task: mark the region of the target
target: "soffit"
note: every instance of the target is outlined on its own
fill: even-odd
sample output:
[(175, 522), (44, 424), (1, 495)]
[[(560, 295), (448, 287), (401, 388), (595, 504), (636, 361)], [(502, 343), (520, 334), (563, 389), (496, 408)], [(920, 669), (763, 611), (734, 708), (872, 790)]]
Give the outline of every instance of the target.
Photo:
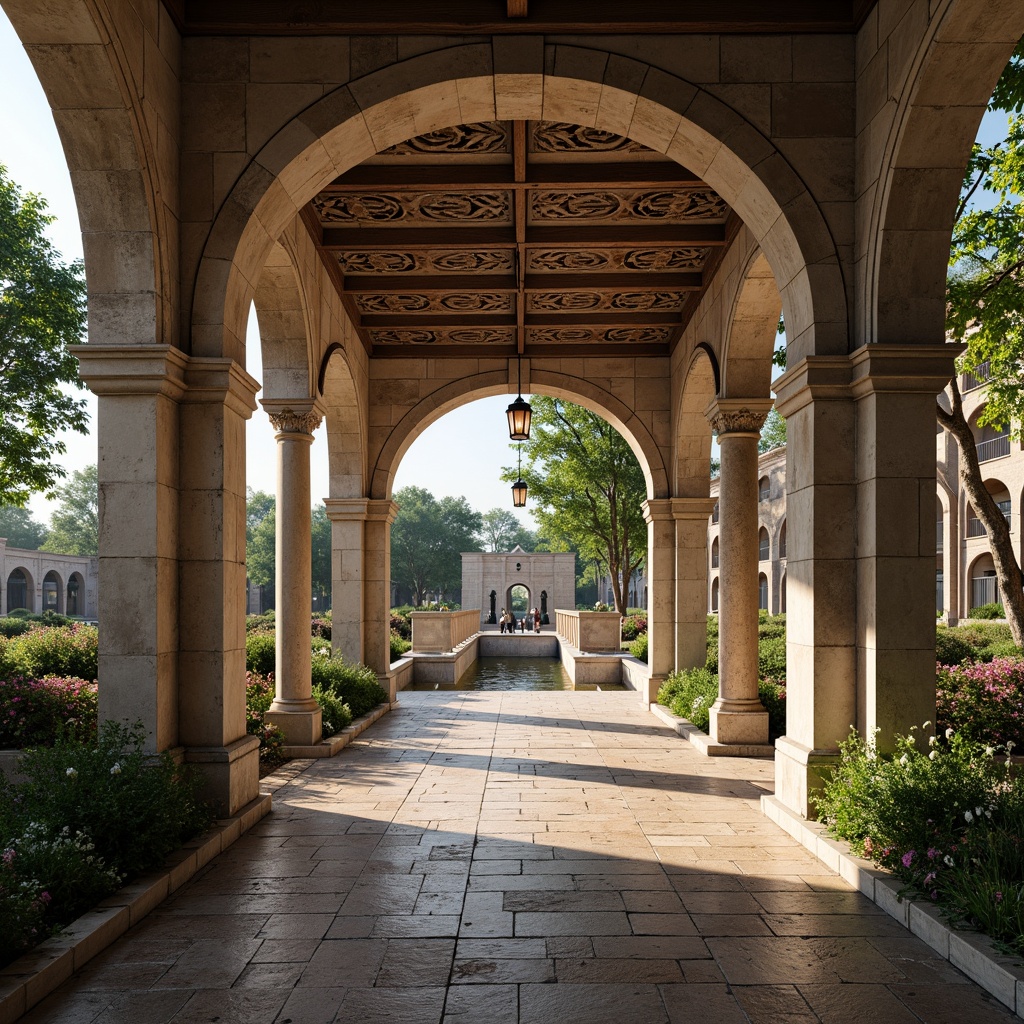
[(402, 355), (428, 346), (437, 356), (574, 353), (668, 355), (680, 336), (740, 223), (714, 189), (679, 165), (622, 136), (572, 124), (532, 121), (462, 124), (403, 142), (344, 174), (312, 199), (302, 216), (367, 351), (376, 356)]

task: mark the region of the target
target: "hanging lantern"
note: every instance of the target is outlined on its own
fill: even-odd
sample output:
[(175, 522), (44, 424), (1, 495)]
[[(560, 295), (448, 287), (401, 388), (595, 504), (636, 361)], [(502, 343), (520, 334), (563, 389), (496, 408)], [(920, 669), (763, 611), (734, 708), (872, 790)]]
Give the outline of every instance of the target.
[(510, 439), (517, 441), (529, 440), (532, 414), (531, 406), (521, 396), (521, 356), (517, 356), (518, 372), (518, 394), (516, 399), (508, 406), (506, 411), (508, 422)]
[(527, 496), (527, 484), (520, 478), (512, 485), (513, 503), (514, 507), (521, 508), (526, 506)]

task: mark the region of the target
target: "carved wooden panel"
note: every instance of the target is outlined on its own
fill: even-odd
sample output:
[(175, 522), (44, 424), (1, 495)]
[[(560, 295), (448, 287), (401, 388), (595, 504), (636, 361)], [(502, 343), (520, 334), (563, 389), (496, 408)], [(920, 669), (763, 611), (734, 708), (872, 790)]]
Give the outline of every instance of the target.
[(723, 219), (730, 212), (727, 203), (707, 185), (674, 189), (642, 190), (566, 190), (539, 189), (531, 193), (529, 218), (532, 223), (549, 223), (564, 221), (596, 223), (651, 222), (678, 224), (692, 220), (706, 221)]
[(446, 311), (456, 313), (509, 312), (513, 309), (511, 293), (475, 292), (428, 295), (413, 293), (360, 293), (354, 298), (359, 311), (373, 314), (393, 312), (409, 313)]
[(529, 144), (531, 152), (547, 153), (612, 152), (647, 152), (646, 146), (619, 135), (591, 127), (548, 121), (532, 123)]
[(435, 273), (497, 273), (511, 271), (514, 265), (512, 249), (454, 249), (448, 250), (399, 251), (395, 250), (348, 250), (337, 254), (338, 261), (344, 273), (354, 275), (374, 274)]
[(513, 328), (454, 328), (450, 329), (420, 330), (416, 329), (372, 329), (368, 332), (373, 343), (382, 345), (435, 344), (474, 345), (512, 345), (514, 341)]
[(530, 271), (600, 272), (605, 271), (632, 270), (648, 272), (653, 271), (699, 271), (710, 253), (707, 247), (664, 248), (658, 247), (633, 249), (582, 249), (532, 248), (528, 250), (527, 267)]
[(663, 344), (668, 342), (672, 329), (667, 327), (613, 328), (582, 327), (558, 328), (530, 328), (528, 332), (529, 342), (540, 344), (607, 343), (624, 344)]
[(680, 311), (686, 296), (678, 291), (647, 291), (625, 292), (585, 291), (564, 291), (527, 293), (527, 309), (531, 312), (568, 312), (606, 310), (637, 311)]
[(501, 154), (510, 152), (510, 134), (507, 122), (476, 122), (444, 128), (418, 136), (384, 150), (382, 155), (418, 155), (443, 153), (472, 154)]
[(467, 191), (456, 192), (397, 192), (319, 193), (312, 201), (317, 216), (325, 226), (341, 226), (364, 227), (390, 225), (413, 226), (417, 225), (500, 224), (511, 223), (511, 197), (508, 191)]

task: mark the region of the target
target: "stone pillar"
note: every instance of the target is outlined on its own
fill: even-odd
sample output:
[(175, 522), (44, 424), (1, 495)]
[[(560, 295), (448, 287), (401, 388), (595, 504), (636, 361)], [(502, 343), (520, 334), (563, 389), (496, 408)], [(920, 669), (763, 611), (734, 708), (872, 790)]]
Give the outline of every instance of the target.
[(321, 422), (322, 414), (314, 399), (266, 399), (261, 402), (275, 428), (277, 445), (276, 550), (276, 653), (275, 674), (276, 696), (266, 716), (267, 722), (281, 728), (288, 746), (308, 746), (320, 742), (322, 735), (322, 712), (312, 696), (310, 624), (312, 610), (310, 450), (314, 431)]
[(758, 607), (758, 531), (757, 500), (759, 431), (772, 405), (771, 399), (715, 399), (709, 405), (705, 415), (717, 433), (721, 453), (719, 542), (720, 546), (719, 589), (719, 696), (710, 710), (710, 733), (713, 742), (724, 746), (768, 743), (768, 717), (758, 697), (758, 656), (757, 647)]
[(947, 613), (948, 625), (956, 625), (959, 619), (960, 603), (959, 598), (961, 537), (959, 522), (959, 504), (954, 493), (949, 497), (948, 511), (944, 510), (943, 577), (943, 603)]
[(648, 665), (649, 671), (647, 691), (640, 694), (646, 705), (655, 700), (658, 689), (675, 666), (675, 642), (676, 620), (675, 595), (675, 525), (672, 508), (672, 499), (647, 499), (641, 504), (648, 527), (647, 573), (648, 585)]
[(364, 662), (377, 673), (382, 686), (389, 691), (392, 701), (396, 698), (390, 674), (390, 530), (398, 510), (397, 504), (389, 499), (368, 501), (364, 551)]
[(951, 379), (958, 345), (869, 345), (850, 355), (851, 387), (857, 406), (857, 572), (858, 726), (865, 734), (877, 736), (880, 749), (892, 750), (894, 735), (935, 719), (935, 625), (934, 602), (936, 465), (935, 452), (935, 411), (937, 395)]
[(675, 521), (675, 597), (676, 619), (675, 666), (677, 670), (704, 666), (707, 656), (708, 553), (707, 543), (709, 518), (718, 498), (674, 498), (671, 503), (672, 514)]
[(364, 498), (324, 499), (328, 517), (332, 524), (332, 649), (348, 662), (357, 663), (364, 661), (364, 534), (369, 499)]
[(102, 625), (99, 638), (99, 712), (101, 720), (141, 721), (146, 732), (146, 746), (150, 753), (175, 748), (179, 742), (178, 646), (179, 458), (179, 402), (185, 391), (186, 355), (171, 346), (74, 345), (83, 381), (98, 397), (97, 427), (99, 506), (99, 579), (97, 610)]
[[(205, 794), (225, 814), (232, 814), (258, 795), (258, 737), (247, 735), (245, 715), (245, 507), (246, 500), (245, 425), (254, 410), (258, 383), (231, 359), (190, 358), (186, 370), (186, 390), (181, 398), (179, 440), (180, 503), (178, 521), (178, 576), (177, 635), (179, 741), (185, 748), (185, 760), (199, 765), (206, 781)], [(108, 585), (106, 575), (101, 576), (103, 588)]]

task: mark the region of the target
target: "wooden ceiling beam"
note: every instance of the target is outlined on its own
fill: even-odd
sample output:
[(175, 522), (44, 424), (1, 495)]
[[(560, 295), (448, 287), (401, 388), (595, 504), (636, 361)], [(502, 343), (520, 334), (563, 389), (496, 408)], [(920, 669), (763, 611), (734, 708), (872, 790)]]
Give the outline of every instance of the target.
[(674, 327), (679, 325), (679, 312), (661, 312), (639, 311), (635, 313), (622, 310), (605, 310), (596, 312), (569, 312), (561, 313), (546, 311), (526, 314), (526, 326), (532, 328), (548, 328), (559, 329), (577, 326), (607, 329), (641, 329), (647, 327)]
[(375, 293), (407, 293), (411, 292), (427, 294), (440, 293), (479, 292), (483, 291), (505, 293), (518, 291), (515, 278), (504, 275), (462, 275), (456, 274), (437, 276), (408, 274), (403, 276), (348, 275), (345, 279), (345, 292), (352, 294)]
[[(525, 291), (562, 291), (573, 290), (606, 291), (622, 290), (633, 291), (685, 291), (698, 290), (703, 286), (702, 272), (685, 273), (653, 271), (634, 271), (621, 273), (580, 273), (528, 274), (525, 283)], [(478, 278), (477, 289), (481, 287)]]
[(421, 329), (458, 329), (470, 327), (513, 327), (517, 324), (515, 315), (508, 313), (486, 313), (456, 314), (444, 311), (433, 311), (426, 313), (414, 313), (360, 314), (360, 326), (369, 330), (383, 330), (408, 328)]

